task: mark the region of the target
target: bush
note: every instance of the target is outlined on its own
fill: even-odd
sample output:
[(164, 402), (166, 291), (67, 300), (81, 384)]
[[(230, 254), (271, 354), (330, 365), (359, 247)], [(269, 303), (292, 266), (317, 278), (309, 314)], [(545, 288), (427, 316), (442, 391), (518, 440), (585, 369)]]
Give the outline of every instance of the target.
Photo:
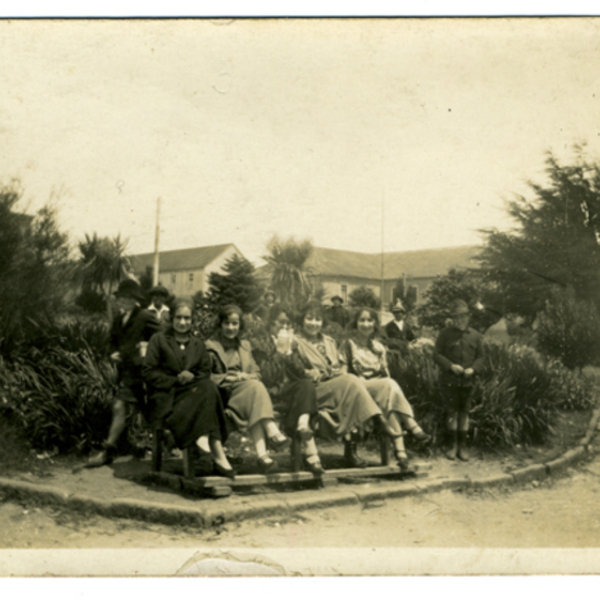
[(105, 356), (108, 327), (103, 321), (89, 321), (66, 323), (52, 330), (45, 338), (36, 340), (34, 345), (5, 361), (0, 361), (0, 387), (1, 392), (0, 412), (19, 423), (32, 447), (39, 451), (68, 453), (73, 452), (85, 453), (97, 446), (105, 437), (111, 421), (111, 407), (116, 375), (115, 368)]
[(538, 349), (550, 356), (560, 359), (567, 368), (581, 368), (589, 364), (598, 364), (600, 356), (600, 317), (594, 303), (578, 300), (572, 290), (556, 290), (552, 294), (544, 309), (538, 316), (538, 322), (536, 336)]
[[(589, 380), (567, 369), (556, 361), (548, 361), (533, 349), (525, 346), (488, 345), (486, 352), (486, 366), (474, 389), (471, 422), (474, 446), (489, 449), (509, 448), (519, 444), (541, 444), (547, 441), (561, 409), (582, 410), (590, 407), (592, 386)], [(427, 340), (419, 340), (417, 344), (410, 344), (408, 353), (388, 352), (391, 375), (398, 381), (415, 411), (415, 416), (425, 429), (431, 433), (438, 443), (444, 437), (447, 412), (444, 403), (443, 393), (438, 382), (439, 370), (433, 359), (433, 344)]]
[(381, 306), (381, 300), (372, 289), (365, 286), (360, 286), (352, 291), (349, 295), (349, 305), (352, 307), (367, 307), (379, 310)]

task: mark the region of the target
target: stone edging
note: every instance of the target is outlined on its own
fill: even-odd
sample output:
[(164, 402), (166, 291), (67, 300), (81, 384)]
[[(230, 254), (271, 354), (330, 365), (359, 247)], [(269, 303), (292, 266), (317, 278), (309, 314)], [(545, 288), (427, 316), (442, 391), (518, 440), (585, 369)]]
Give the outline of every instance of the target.
[(535, 464), (504, 474), (479, 479), (463, 478), (450, 478), (437, 481), (409, 481), (379, 486), (377, 490), (361, 491), (333, 488), (320, 491), (314, 498), (268, 498), (252, 500), (244, 508), (236, 509), (219, 508), (217, 499), (214, 508), (198, 509), (126, 498), (105, 500), (86, 495), (72, 494), (60, 488), (18, 481), (7, 478), (0, 478), (0, 499), (38, 502), (45, 505), (62, 506), (107, 517), (125, 518), (170, 525), (181, 525), (202, 528), (208, 528), (232, 521), (279, 515), (288, 515), (299, 511), (357, 504), (366, 505), (389, 498), (396, 498), (451, 489), (479, 489), (537, 481), (562, 473), (591, 453), (591, 445), (600, 417), (600, 408), (596, 408), (593, 413), (585, 435), (576, 447), (565, 452), (561, 457), (545, 463)]

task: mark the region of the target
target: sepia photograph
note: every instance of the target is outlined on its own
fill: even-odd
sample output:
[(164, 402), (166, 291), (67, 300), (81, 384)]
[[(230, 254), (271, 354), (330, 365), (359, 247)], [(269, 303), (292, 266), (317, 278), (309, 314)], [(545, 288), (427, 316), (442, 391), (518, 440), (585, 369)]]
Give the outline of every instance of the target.
[(600, 21), (599, 17), (439, 17), (0, 19), (0, 576), (85, 576), (590, 575), (600, 570)]

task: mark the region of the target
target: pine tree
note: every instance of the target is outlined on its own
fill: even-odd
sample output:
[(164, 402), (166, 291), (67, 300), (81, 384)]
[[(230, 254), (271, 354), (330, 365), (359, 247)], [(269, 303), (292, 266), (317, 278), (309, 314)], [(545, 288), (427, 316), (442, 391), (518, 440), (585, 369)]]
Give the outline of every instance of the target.
[(577, 298), (600, 305), (600, 167), (584, 159), (582, 148), (576, 148), (577, 154), (574, 165), (561, 165), (551, 153), (546, 160), (549, 184), (545, 186), (529, 183), (535, 198), (530, 199), (520, 196), (508, 203), (508, 212), (516, 220), (517, 228), (512, 232), (500, 232), (496, 229), (484, 230), (488, 242), (479, 258), (485, 275), (500, 286), (504, 301), (504, 310), (531, 317), (543, 309), (554, 288), (572, 288)]
[(206, 300), (215, 308), (229, 304), (237, 304), (245, 314), (255, 310), (263, 296), (263, 288), (256, 278), (254, 265), (246, 259), (235, 254), (223, 266), (224, 273), (212, 272), (208, 278), (209, 288)]

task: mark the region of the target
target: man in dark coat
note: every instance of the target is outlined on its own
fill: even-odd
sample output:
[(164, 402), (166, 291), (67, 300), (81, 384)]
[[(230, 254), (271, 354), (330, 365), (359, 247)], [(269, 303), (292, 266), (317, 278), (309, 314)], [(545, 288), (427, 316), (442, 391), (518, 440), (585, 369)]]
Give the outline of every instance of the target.
[(113, 417), (107, 439), (103, 444), (104, 448), (99, 454), (88, 461), (86, 467), (91, 468), (111, 463), (116, 453), (116, 445), (127, 424), (127, 420), (134, 414), (135, 409), (142, 409), (144, 398), (144, 391), (142, 375), (142, 365), (148, 341), (153, 334), (161, 330), (161, 325), (153, 314), (140, 306), (141, 292), (138, 284), (131, 279), (121, 282), (115, 294), (118, 312), (112, 324), (109, 339), (110, 358), (117, 364), (117, 389), (113, 406)]
[(331, 298), (332, 305), (327, 312), (327, 317), (330, 322), (334, 322), (339, 324), (344, 329), (348, 323), (350, 319), (349, 313), (343, 306), (343, 300), (340, 296), (336, 295)]
[(276, 300), (276, 296), (274, 292), (269, 289), (264, 295), (263, 299), (258, 307), (255, 311), (255, 315), (257, 316), (265, 323), (267, 322), (269, 317), (269, 313), (271, 309), (275, 304)]
[(391, 308), (394, 319), (385, 326), (386, 342), (387, 346), (391, 349), (399, 350), (405, 352), (408, 347), (408, 343), (417, 338), (413, 328), (405, 321), (406, 311), (400, 299), (397, 299), (395, 304)]
[(442, 391), (449, 406), (448, 428), (451, 434), (452, 444), (446, 455), (451, 461), (457, 457), (465, 461), (469, 459), (466, 446), (469, 423), (471, 396), (475, 378), (484, 368), (484, 353), (483, 338), (481, 334), (469, 326), (470, 313), (467, 304), (462, 300), (456, 300), (450, 308), (452, 323), (441, 331), (436, 341), (434, 359), (440, 367), (440, 380)]

